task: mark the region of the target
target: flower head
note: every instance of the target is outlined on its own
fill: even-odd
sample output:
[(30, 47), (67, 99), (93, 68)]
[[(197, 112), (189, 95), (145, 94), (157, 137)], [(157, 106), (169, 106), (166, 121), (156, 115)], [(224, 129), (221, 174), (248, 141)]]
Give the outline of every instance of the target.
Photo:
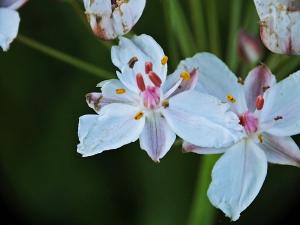
[(300, 54), (300, 42), (299, 38), (300, 34), (300, 2), (297, 0), (254, 0), (261, 22), (260, 23), (260, 28), (261, 38), (266, 47), (273, 52), (281, 54), (288, 54), (292, 55), (296, 54)]
[(240, 123), (244, 129), (244, 138), (236, 144), (226, 148), (203, 148), (184, 142), (185, 151), (206, 154), (225, 153), (218, 161), (214, 167), (212, 174), (212, 182), (209, 188), (208, 193), (209, 199), (215, 207), (219, 208), (229, 217), (233, 220), (237, 220), (241, 212), (247, 208), (258, 194), (264, 182), (267, 172), (267, 162), (288, 165), (300, 166), (300, 152), (298, 147), (290, 136), (300, 133), (300, 89), (298, 88), (300, 84), (300, 70), (286, 79), (278, 83), (267, 66), (263, 65), (257, 67), (251, 71), (244, 82), (240, 82), (228, 68), (217, 58), (210, 54), (205, 53), (196, 55), (191, 61), (191, 65), (196, 66), (201, 70), (206, 71), (199, 79), (196, 89), (201, 92), (208, 93), (230, 103), (232, 111), (240, 118)]
[(84, 5), (86, 10), (86, 14), (88, 18), (90, 25), (95, 35), (101, 39), (107, 40), (111, 40), (128, 33), (137, 22), (141, 16), (143, 12), (146, 2), (146, 0), (84, 0)]
[(176, 135), (195, 144), (207, 147), (224, 147), (236, 142), (242, 132), (238, 117), (234, 113), (228, 112), (229, 105), (222, 103), (214, 97), (193, 91), (199, 77), (199, 70), (195, 66), (189, 69), (183, 64), (179, 66), (175, 73), (167, 77), (167, 64), (168, 58), (158, 44), (149, 35), (134, 36), (131, 40), (121, 37), (119, 45), (112, 48), (112, 62), (120, 69), (116, 72), (119, 80), (115, 79), (102, 82), (97, 86), (101, 87), (101, 93), (92, 93), (87, 95), (87, 103), (99, 114), (81, 116), (79, 124), (79, 139), (78, 152), (85, 156), (90, 156), (108, 150), (115, 149), (139, 139), (141, 148), (146, 151), (151, 158), (157, 162), (168, 152), (175, 140)]
[(10, 43), (16, 38), (18, 32), (20, 19), (18, 12), (16, 10), (24, 4), (27, 0), (0, 0), (0, 44), (1, 48), (6, 52), (9, 48)]

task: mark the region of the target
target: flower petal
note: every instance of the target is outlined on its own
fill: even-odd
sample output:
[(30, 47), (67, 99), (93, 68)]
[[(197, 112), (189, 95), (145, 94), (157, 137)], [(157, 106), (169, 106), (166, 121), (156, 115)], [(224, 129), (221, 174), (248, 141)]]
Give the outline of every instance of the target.
[(276, 80), (275, 76), (274, 76), (266, 65), (262, 65), (253, 69), (248, 75), (245, 81), (245, 95), (249, 111), (254, 112), (256, 109), (256, 101), (257, 97), (261, 95), (262, 97), (264, 92), (275, 84), (276, 84)]
[(300, 70), (282, 81), (278, 83), (271, 88), (265, 92), (265, 103), (260, 116), (261, 129), (273, 135), (278, 136), (291, 136), (300, 133), (300, 74)]
[(0, 9), (1, 7), (6, 8), (8, 8), (14, 10), (16, 10), (21, 7), (24, 3), (28, 1), (29, 0), (1, 0), (0, 3)]
[(92, 29), (96, 36), (101, 39), (108, 40), (114, 39), (117, 37), (128, 33), (137, 22), (141, 16), (143, 12), (146, 2), (146, 0), (115, 1), (103, 0), (84, 0), (84, 4), (89, 21)]
[[(199, 78), (198, 83), (195, 89), (201, 92), (211, 95), (215, 96), (223, 102), (228, 102), (231, 106), (234, 111), (238, 113), (242, 113), (247, 110), (245, 98), (242, 85), (238, 81), (236, 77), (228, 68), (222, 61), (212, 54), (208, 53), (198, 53), (194, 57), (187, 59), (184, 63), (188, 65), (192, 68), (197, 68), (199, 71)], [(235, 99), (232, 102), (228, 101), (228, 96), (232, 96)]]
[(275, 136), (265, 133), (263, 133), (263, 143), (259, 145), (265, 152), (266, 155), (269, 162), (278, 164), (287, 165), (291, 165), (295, 166), (300, 167), (300, 152), (299, 148), (292, 138), (290, 137), (283, 137)]
[(100, 82), (97, 86), (97, 87), (101, 87), (101, 93), (96, 92), (87, 94), (86, 97), (86, 101), (90, 108), (94, 109), (97, 113), (99, 113), (101, 108), (112, 103), (121, 103), (133, 105), (137, 105), (139, 101), (139, 96), (127, 89), (120, 81), (115, 79), (110, 79), (112, 80), (107, 80)]
[(112, 57), (112, 62), (122, 71), (117, 73), (118, 77), (129, 89), (133, 91), (138, 92), (136, 82), (136, 74), (142, 74), (146, 85), (154, 85), (149, 78), (148, 74), (145, 73), (145, 64), (150, 62), (153, 64), (152, 71), (156, 73), (160, 78), (163, 84), (165, 80), (167, 72), (167, 64), (162, 65), (161, 60), (164, 56), (164, 52), (157, 42), (151, 37), (145, 34), (138, 36), (134, 36), (131, 40), (123, 37), (120, 38), (119, 46), (113, 46), (111, 51)]
[(152, 159), (153, 161), (158, 162), (161, 160), (170, 149), (176, 138), (176, 137), (175, 133), (171, 130), (165, 119), (164, 119), (160, 113), (153, 112), (153, 113), (147, 115), (144, 129), (143, 130), (140, 137), (140, 144), (141, 148), (145, 150)]
[(103, 108), (100, 115), (87, 115), (80, 117), (78, 132), (80, 143), (78, 146), (77, 151), (85, 157), (94, 155), (100, 153), (107, 150), (116, 149), (122, 147), (122, 146), (135, 141), (138, 139), (144, 127), (145, 121), (144, 117), (138, 118), (140, 119), (135, 119), (135, 116), (139, 109), (135, 107), (123, 104), (111, 104)]
[(255, 0), (256, 7), (260, 17), (261, 21), (260, 30), (261, 38), (266, 47), (273, 52), (281, 54), (300, 54), (300, 43), (299, 39), (300, 31), (300, 5), (299, 1), (284, 0), (278, 1), (269, 1)]
[(1, 48), (5, 51), (7, 51), (9, 48), (10, 43), (16, 38), (18, 32), (20, 19), (18, 12), (17, 12), (14, 10), (4, 8), (0, 8), (0, 44)]
[(194, 145), (184, 141), (183, 144), (183, 150), (185, 153), (194, 152), (192, 153), (203, 154), (218, 154), (223, 153), (228, 149), (226, 148), (205, 148)]
[(248, 140), (244, 140), (230, 147), (226, 152), (217, 162), (214, 167), (212, 174), (212, 182), (210, 185), (208, 192), (208, 196), (212, 204), (216, 207), (220, 209), (235, 222), (240, 217), (240, 213), (250, 205), (261, 189), (267, 173), (267, 160), (264, 152), (253, 142)]
[(242, 131), (242, 127), (238, 124), (239, 120), (235, 114), (231, 112), (228, 112), (229, 106), (228, 104), (224, 104), (214, 97), (194, 91), (187, 91), (174, 96), (170, 99), (167, 106), (163, 110), (163, 114), (174, 132), (183, 139), (190, 143), (204, 147), (222, 147), (227, 146), (240, 139), (243, 134)]

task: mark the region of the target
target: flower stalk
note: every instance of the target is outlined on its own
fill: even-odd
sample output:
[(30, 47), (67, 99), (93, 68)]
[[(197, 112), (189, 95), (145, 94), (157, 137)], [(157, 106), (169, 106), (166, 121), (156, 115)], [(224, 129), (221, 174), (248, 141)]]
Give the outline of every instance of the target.
[(36, 41), (30, 38), (23, 35), (19, 35), (17, 38), (18, 41), (23, 44), (42, 53), (72, 66), (76, 68), (91, 74), (94, 75), (103, 79), (112, 78), (113, 74), (112, 73), (105, 70), (94, 65), (77, 58), (69, 55), (65, 53), (50, 47)]

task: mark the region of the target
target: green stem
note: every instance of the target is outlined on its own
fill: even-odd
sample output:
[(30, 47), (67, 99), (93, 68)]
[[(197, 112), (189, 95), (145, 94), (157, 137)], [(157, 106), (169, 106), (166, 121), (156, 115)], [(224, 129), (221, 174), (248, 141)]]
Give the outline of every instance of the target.
[(238, 36), (241, 10), (241, 6), (242, 2), (241, 0), (232, 0), (231, 3), (232, 9), (231, 7), (230, 27), (227, 50), (227, 61), (229, 68), (231, 68), (234, 72), (236, 69), (238, 64), (237, 49)]
[(206, 156), (202, 160), (199, 168), (196, 186), (195, 193), (193, 200), (191, 212), (190, 211), (190, 216), (187, 224), (190, 225), (209, 225), (213, 224), (215, 216), (215, 210), (212, 205), (211, 205), (207, 196), (207, 190), (209, 186), (211, 179), (211, 172), (214, 165), (218, 157), (214, 155), (209, 155), (211, 156)]
[(203, 5), (202, 6), (201, 1), (203, 4), (203, 0), (189, 0), (189, 2), (191, 14), (193, 29), (196, 39), (196, 43), (199, 51), (204, 51), (207, 45), (206, 33), (205, 28)]
[(77, 68), (104, 79), (107, 79), (113, 77), (113, 74), (94, 65), (86, 62), (74, 57), (62, 52), (55, 49), (47, 46), (36, 41), (28, 37), (19, 34), (17, 40), (23, 44), (29, 47), (56, 59), (73, 66)]
[(208, 31), (210, 42), (210, 51), (220, 57), (221, 55), (220, 47), (219, 23), (216, 0), (208, 0), (207, 2), (206, 0), (207, 8), (207, 15)]
[(193, 36), (189, 28), (188, 23), (184, 14), (183, 10), (178, 1), (179, 0), (166, 0), (167, 4), (166, 5), (166, 11), (169, 15), (170, 21), (168, 21), (170, 24), (172, 31), (172, 32), (177, 40), (179, 45), (182, 52), (185, 57), (190, 56), (194, 53), (196, 48), (195, 45), (194, 41)]

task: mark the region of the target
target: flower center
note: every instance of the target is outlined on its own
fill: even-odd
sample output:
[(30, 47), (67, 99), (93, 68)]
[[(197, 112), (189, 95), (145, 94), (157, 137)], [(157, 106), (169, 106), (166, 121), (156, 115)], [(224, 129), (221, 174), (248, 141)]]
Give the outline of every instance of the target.
[(250, 112), (246, 112), (239, 116), (240, 122), (240, 123), (244, 128), (247, 134), (252, 134), (256, 132), (257, 132), (258, 128), (258, 120), (256, 116), (254, 116), (254, 114)]
[(153, 86), (148, 85), (146, 86), (143, 76), (140, 72), (136, 76), (136, 82), (139, 89), (141, 93), (143, 104), (146, 108), (153, 110), (158, 108), (159, 106), (160, 108), (160, 89), (162, 82), (159, 76), (154, 72), (153, 71), (153, 64), (150, 62), (146, 62), (145, 65), (145, 72), (148, 76), (149, 80), (152, 82)]

